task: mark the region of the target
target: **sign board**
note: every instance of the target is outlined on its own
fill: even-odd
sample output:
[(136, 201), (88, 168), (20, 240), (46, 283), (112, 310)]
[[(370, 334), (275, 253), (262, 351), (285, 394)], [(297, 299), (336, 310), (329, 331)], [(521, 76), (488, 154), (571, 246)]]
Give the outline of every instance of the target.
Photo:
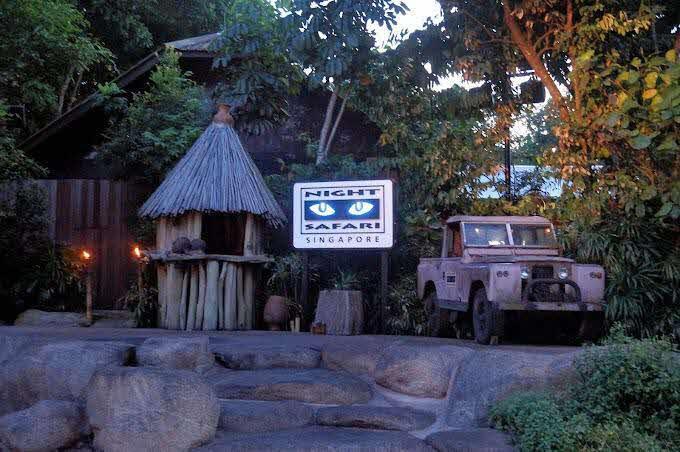
[(363, 181), (346, 181), (299, 183), (294, 184), (293, 211), (293, 246), (299, 249), (387, 249), (393, 246), (393, 188), (391, 180), (365, 180)]

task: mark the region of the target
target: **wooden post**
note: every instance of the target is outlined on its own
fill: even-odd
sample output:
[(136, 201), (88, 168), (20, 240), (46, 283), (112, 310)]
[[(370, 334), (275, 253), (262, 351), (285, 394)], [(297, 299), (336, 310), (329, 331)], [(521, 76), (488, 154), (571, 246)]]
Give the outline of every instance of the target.
[(92, 275), (92, 270), (88, 267), (86, 271), (86, 277), (85, 281), (86, 289), (86, 322), (88, 326), (93, 325), (93, 298)]
[(389, 261), (389, 251), (383, 250), (381, 253), (381, 281), (380, 314), (380, 334), (384, 334), (385, 308), (387, 304), (388, 300), (388, 283)]
[(203, 329), (204, 310), (206, 294), (206, 273), (203, 265), (200, 261), (198, 265), (199, 269), (199, 282), (198, 286), (199, 290), (199, 294), (196, 315), (196, 322), (194, 326), (195, 330), (199, 330)]
[(227, 272), (224, 290), (224, 328), (228, 330), (232, 330), (237, 328), (237, 266), (233, 263), (227, 263)]
[(242, 264), (237, 264), (236, 283), (237, 311), (237, 327), (242, 330), (246, 329), (246, 325), (247, 315), (245, 309), (246, 309), (246, 305), (244, 297), (244, 273)]
[(217, 330), (218, 326), (218, 308), (217, 304), (218, 300), (218, 295), (219, 261), (209, 260), (206, 265), (206, 293), (203, 320), (203, 330)]
[(254, 304), (254, 275), (252, 265), (245, 264), (243, 272), (243, 293), (244, 303), (245, 325), (245, 329), (249, 330), (253, 329)]
[(186, 266), (183, 270), (182, 285), (181, 294), (181, 298), (179, 310), (179, 329), (184, 330), (186, 329), (187, 321), (187, 309), (189, 293), (189, 284), (190, 270)]
[(302, 276), (301, 287), (301, 293), (300, 298), (302, 323), (305, 328), (308, 324), (308, 320), (309, 316), (308, 309), (309, 305), (308, 301), (309, 281), (309, 256), (307, 251), (302, 251), (303, 272)]
[(192, 265), (190, 269), (191, 276), (190, 277), (190, 288), (188, 304), (188, 314), (186, 326), (186, 331), (191, 331), (195, 328), (196, 322), (196, 318), (198, 299), (198, 279), (199, 281), (198, 272), (198, 268), (196, 265)]
[(180, 307), (182, 292), (182, 272), (177, 263), (169, 263), (167, 268), (166, 309), (166, 329), (180, 329)]
[(218, 265), (222, 267), (219, 275), (217, 291), (217, 303), (218, 325), (218, 329), (224, 329), (224, 323), (225, 319), (224, 310), (224, 290), (227, 267), (228, 264), (226, 262)]

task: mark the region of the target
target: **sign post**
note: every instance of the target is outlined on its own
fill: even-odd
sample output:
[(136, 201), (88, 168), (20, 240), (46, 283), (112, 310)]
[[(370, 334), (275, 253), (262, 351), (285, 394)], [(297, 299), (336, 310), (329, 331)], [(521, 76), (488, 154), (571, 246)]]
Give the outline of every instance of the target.
[(364, 180), (362, 181), (342, 181), (298, 183), (294, 184), (293, 203), (293, 244), (296, 249), (302, 250), (303, 267), (302, 300), (306, 307), (308, 294), (308, 250), (313, 249), (355, 250), (364, 249), (380, 251), (381, 259), (381, 297), (379, 317), (381, 329), (384, 321), (384, 312), (387, 301), (389, 249), (394, 246), (394, 218), (393, 185), (392, 180)]

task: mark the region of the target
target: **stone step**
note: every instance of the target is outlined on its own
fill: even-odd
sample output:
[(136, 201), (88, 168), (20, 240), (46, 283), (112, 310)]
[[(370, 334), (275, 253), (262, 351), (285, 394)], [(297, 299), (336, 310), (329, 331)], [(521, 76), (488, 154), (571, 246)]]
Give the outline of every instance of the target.
[(319, 367), (321, 359), (320, 351), (308, 347), (296, 346), (261, 346), (235, 347), (231, 344), (215, 344), (209, 348), (223, 364), (228, 368), (238, 370), (252, 370), (274, 368), (314, 368)]
[(316, 422), (321, 425), (340, 427), (349, 427), (390, 430), (412, 431), (425, 429), (434, 423), (436, 419), (434, 414), (428, 412), (402, 407), (364, 406), (352, 405), (350, 406), (328, 407), (318, 409), (316, 417)]
[(203, 452), (220, 451), (261, 451), (265, 450), (270, 452), (281, 451), (312, 452), (322, 451), (329, 452), (343, 451), (362, 452), (388, 451), (393, 452), (434, 452), (433, 448), (423, 441), (413, 436), (403, 432), (344, 428), (320, 427), (309, 427), (305, 428), (285, 430), (271, 433), (220, 433), (213, 442), (195, 450)]
[(224, 399), (267, 400), (273, 401), (290, 400), (323, 404), (344, 404), (364, 403), (371, 399), (372, 393), (370, 386), (362, 380), (347, 373), (331, 371), (324, 369), (272, 369), (249, 371), (232, 371), (225, 369), (211, 371), (205, 376), (213, 386), (218, 397)]
[(291, 401), (255, 401), (233, 400), (220, 400), (221, 409), (218, 428), (224, 431), (237, 432), (267, 432), (300, 427), (312, 424), (314, 420), (314, 408), (301, 402)]
[(495, 429), (485, 428), (477, 429), (453, 430), (436, 432), (430, 435), (426, 438), (426, 442), (439, 452), (512, 452), (516, 450), (512, 445), (511, 440), (511, 436)]

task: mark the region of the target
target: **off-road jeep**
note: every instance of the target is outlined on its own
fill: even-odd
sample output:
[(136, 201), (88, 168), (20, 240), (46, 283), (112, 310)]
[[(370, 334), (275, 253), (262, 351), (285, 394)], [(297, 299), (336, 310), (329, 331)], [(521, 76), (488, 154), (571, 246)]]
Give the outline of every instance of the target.
[(561, 256), (553, 225), (547, 219), (536, 216), (453, 216), (445, 224), (440, 258), (422, 258), (419, 262), (417, 284), (418, 296), (423, 299), (428, 319), (428, 327), (431, 335), (440, 336), (445, 328), (471, 320), (476, 341), (483, 344), (502, 340), (507, 322), (523, 311), (555, 311), (572, 313), (571, 317), (577, 316), (578, 334), (584, 339), (594, 339), (601, 330), (605, 276), (603, 268), (598, 265), (580, 264)]

